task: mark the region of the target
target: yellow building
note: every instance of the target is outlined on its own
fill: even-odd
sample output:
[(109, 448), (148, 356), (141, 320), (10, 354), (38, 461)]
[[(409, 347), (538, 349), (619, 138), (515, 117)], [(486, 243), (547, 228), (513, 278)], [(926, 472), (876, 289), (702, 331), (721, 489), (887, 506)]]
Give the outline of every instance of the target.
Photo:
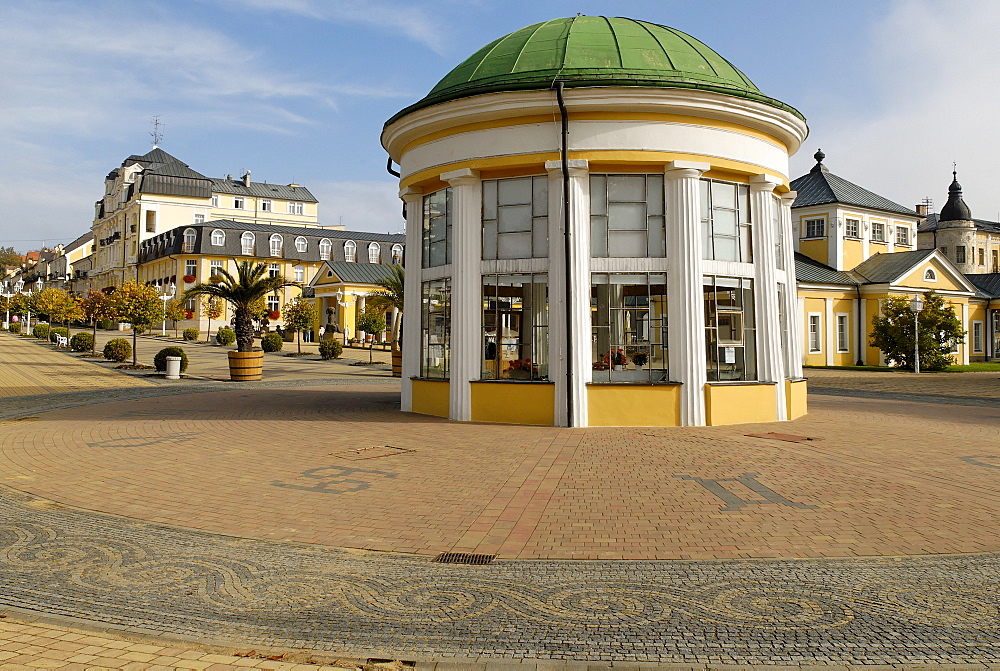
[[(796, 269), (800, 324), (805, 343), (803, 364), (817, 366), (886, 365), (884, 354), (868, 344), (873, 318), (880, 314), (881, 304), (889, 295), (911, 297), (933, 291), (950, 303), (966, 334), (965, 342), (957, 345), (954, 361), (965, 364), (997, 357), (1000, 326), (1000, 296), (992, 295), (989, 278), (977, 282), (975, 276), (965, 276), (943, 248), (916, 249), (915, 234), (922, 215), (831, 173), (823, 163), (824, 153), (816, 152), (817, 163), (809, 173), (790, 182), (797, 196), (791, 208), (796, 229)], [(952, 186), (950, 200), (941, 213), (953, 220), (952, 212), (969, 215), (956, 180)]]
[(155, 147), (147, 154), (130, 156), (106, 177), (104, 195), (96, 204), (92, 233), (96, 244), (91, 274), (93, 288), (102, 289), (138, 278), (139, 248), (144, 241), (175, 229), (221, 219), (257, 224), (305, 227), (318, 226), (318, 202), (308, 189), (297, 184), (282, 185), (252, 182), (249, 171), (238, 179), (206, 177), (161, 149)]
[[(178, 296), (196, 283), (207, 282), (220, 268), (235, 274), (237, 262), (245, 261), (267, 263), (269, 273), (281, 275), (306, 287), (316, 280), (318, 269), (334, 264), (364, 272), (402, 262), (404, 236), (318, 227), (297, 227), (227, 220), (216, 220), (169, 230), (140, 242), (136, 270), (138, 282), (164, 288), (168, 294), (170, 285), (176, 286), (172, 296)], [(270, 327), (283, 326), (281, 312), (285, 304), (302, 294), (300, 287), (287, 287), (279, 294), (266, 297), (267, 305), (272, 314)], [(186, 306), (189, 311), (189, 319), (179, 322), (178, 327), (205, 330), (210, 326), (202, 311), (202, 303), (191, 299)], [(363, 298), (374, 286), (354, 283), (348, 289), (354, 299)], [(355, 331), (352, 312), (341, 316), (340, 323)], [(213, 330), (230, 321), (232, 315), (226, 312), (213, 323)], [(322, 322), (326, 319), (327, 300), (317, 302)], [(386, 274), (380, 271), (376, 280)]]

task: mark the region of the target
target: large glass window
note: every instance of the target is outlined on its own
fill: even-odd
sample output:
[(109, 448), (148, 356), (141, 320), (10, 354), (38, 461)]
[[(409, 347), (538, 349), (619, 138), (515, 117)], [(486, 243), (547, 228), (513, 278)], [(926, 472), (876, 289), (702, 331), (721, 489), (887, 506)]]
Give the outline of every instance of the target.
[(647, 383), (668, 380), (668, 352), (666, 275), (657, 273), (603, 274), (594, 273), (592, 277), (591, 303), (592, 357), (592, 378), (594, 383)]
[(243, 255), (252, 255), (254, 252), (255, 237), (253, 233), (249, 232), (244, 232), (241, 236), (241, 250)]
[(665, 257), (664, 204), (664, 186), (663, 175), (658, 174), (640, 175), (591, 175), (590, 181), (591, 215), (591, 257), (636, 258)]
[(423, 267), (427, 268), (451, 264), (451, 239), (452, 217), (451, 188), (446, 188), (424, 197), (423, 202), (422, 252)]
[(703, 234), (703, 258), (726, 261), (752, 262), (749, 193), (749, 189), (747, 185), (703, 179), (700, 183), (701, 194), (701, 215)]
[(752, 280), (743, 278), (717, 277), (704, 277), (703, 286), (706, 327), (707, 377), (708, 381), (739, 381), (756, 379), (756, 355), (755, 318)]
[(450, 311), (451, 305), (450, 280), (444, 279), (421, 283), (421, 298), (422, 302), (421, 313), (421, 363), (420, 376), (428, 378), (448, 379), (450, 374)]
[(483, 379), (548, 380), (548, 311), (547, 274), (524, 274), (520, 275), (487, 275), (483, 277)]
[(482, 210), (483, 230), (483, 259), (510, 259), (540, 257), (548, 257), (548, 211), (547, 176), (529, 177), (483, 181), (483, 206)]

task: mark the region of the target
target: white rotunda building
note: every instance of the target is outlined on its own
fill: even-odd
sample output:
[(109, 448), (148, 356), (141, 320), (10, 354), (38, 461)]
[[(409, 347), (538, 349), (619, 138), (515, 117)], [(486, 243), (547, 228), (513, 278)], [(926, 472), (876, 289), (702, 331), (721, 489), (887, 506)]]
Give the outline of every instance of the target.
[(462, 420), (567, 426), (695, 426), (785, 420), (805, 414), (806, 398), (794, 272), (788, 161), (807, 135), (805, 120), (795, 109), (763, 94), (733, 65), (693, 37), (664, 26), (623, 18), (576, 16), (531, 25), (488, 44), (446, 75), (426, 97), (387, 121), (381, 142), (400, 169), (400, 194), (407, 210), (406, 281), (403, 339), (402, 410)]

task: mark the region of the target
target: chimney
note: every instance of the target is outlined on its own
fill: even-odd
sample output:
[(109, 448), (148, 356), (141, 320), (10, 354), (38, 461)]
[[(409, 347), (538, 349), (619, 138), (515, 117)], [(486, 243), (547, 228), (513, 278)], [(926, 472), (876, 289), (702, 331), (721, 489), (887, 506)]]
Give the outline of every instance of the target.
[(227, 173), (226, 178), (228, 181), (232, 181), (233, 176), (231, 175), (233, 174), (228, 174)]
[(247, 170), (245, 174), (243, 175), (242, 180), (243, 180), (243, 184), (245, 187), (249, 187), (250, 183), (250, 181), (251, 171)]
[(922, 217), (927, 217), (927, 204), (919, 204), (915, 206), (915, 211)]

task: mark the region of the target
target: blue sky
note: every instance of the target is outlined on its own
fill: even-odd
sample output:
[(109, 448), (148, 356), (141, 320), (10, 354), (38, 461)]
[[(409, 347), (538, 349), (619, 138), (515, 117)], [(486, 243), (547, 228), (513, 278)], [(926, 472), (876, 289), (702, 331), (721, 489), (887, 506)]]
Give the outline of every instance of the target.
[(398, 231), (402, 225), (394, 180), (387, 173), (379, 136), (384, 119), (421, 97), (454, 66), (487, 42), (531, 23), (574, 13), (622, 15), (668, 25), (695, 35), (743, 70), (766, 93), (798, 108), (809, 121), (811, 135), (792, 163), (793, 177), (808, 171), (820, 146), (832, 171), (909, 207), (927, 195), (943, 206), (954, 160), (974, 217), (998, 220), (1000, 193), (993, 185), (1000, 134), (993, 116), (1000, 105), (1000, 46), (1000, 4), (992, 0), (906, 0), (818, 2), (671, 1), (455, 0), (400, 2), (383, 0), (3, 0), (0, 4), (0, 194), (0, 244), (24, 250), (71, 240), (89, 228), (104, 176), (128, 155), (150, 149), (150, 118), (158, 114), (163, 124), (163, 148), (204, 174), (217, 177), (251, 168), (254, 180), (303, 183), (319, 197), (321, 222), (359, 230)]

